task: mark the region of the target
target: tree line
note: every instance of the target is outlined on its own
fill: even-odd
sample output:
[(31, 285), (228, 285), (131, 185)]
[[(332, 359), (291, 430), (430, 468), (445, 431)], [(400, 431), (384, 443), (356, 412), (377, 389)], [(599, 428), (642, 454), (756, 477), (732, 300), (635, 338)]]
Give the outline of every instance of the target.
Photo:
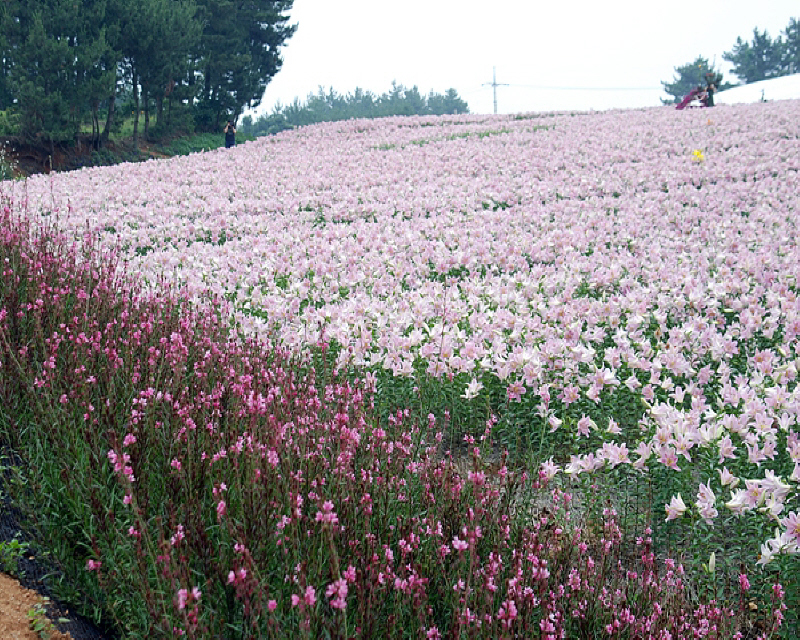
[[(765, 29), (762, 33), (755, 27), (752, 40), (748, 42), (739, 37), (731, 50), (723, 53), (722, 58), (732, 64), (732, 72), (740, 81), (742, 85), (796, 73), (800, 73), (800, 21), (796, 18), (791, 18), (786, 28), (773, 40)], [(671, 82), (662, 82), (665, 93), (672, 97), (661, 100), (665, 104), (678, 103), (693, 87), (706, 84), (706, 73), (712, 73), (719, 91), (735, 86), (722, 80), (722, 74), (711, 65), (707, 59), (699, 56), (695, 61), (675, 68), (675, 79)]]
[(393, 81), (391, 90), (380, 95), (358, 88), (346, 95), (338, 94), (332, 87), (326, 92), (321, 86), (316, 94), (310, 93), (304, 103), (298, 98), (288, 105), (277, 104), (271, 114), (264, 114), (255, 120), (249, 115), (243, 118), (239, 129), (242, 133), (256, 136), (273, 134), (286, 129), (315, 123), (353, 119), (405, 115), (436, 115), (469, 113), (468, 105), (452, 87), (443, 94), (431, 92), (426, 96), (421, 94), (417, 86), (407, 88)]
[(158, 136), (168, 131), (218, 131), (225, 120), (238, 117), (245, 109), (259, 105), (267, 84), (281, 67), (280, 49), (297, 29), (287, 21), (294, 0), (4, 0), (0, 5), (0, 103), (5, 127), (30, 140), (52, 145), (77, 139), (84, 127), (91, 123), (91, 142), (98, 147), (107, 142), (110, 133), (120, 128), (123, 118), (132, 115), (134, 146), (139, 142), (141, 116), (145, 136)]

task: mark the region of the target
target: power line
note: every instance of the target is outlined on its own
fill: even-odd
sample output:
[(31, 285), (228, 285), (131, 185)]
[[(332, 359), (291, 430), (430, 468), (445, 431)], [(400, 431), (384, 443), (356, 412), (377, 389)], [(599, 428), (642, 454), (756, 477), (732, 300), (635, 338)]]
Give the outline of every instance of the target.
[(553, 86), (538, 85), (516, 84), (507, 84), (506, 86), (517, 88), (528, 88), (542, 90), (565, 90), (569, 91), (573, 90), (582, 91), (645, 91), (662, 90), (664, 87), (575, 87)]
[(491, 86), (493, 90), (493, 100), (494, 112), (496, 115), (498, 111), (497, 102), (497, 87), (502, 86), (509, 87), (513, 89), (526, 89), (556, 91), (608, 92), (655, 91), (663, 91), (663, 86), (618, 87), (574, 86), (536, 85), (532, 84), (504, 83), (498, 83), (496, 79), (496, 67), (493, 67), (493, 78), (491, 83), (483, 83), (480, 88), (468, 90), (466, 94), (474, 93), (481, 90), (487, 86)]
[(497, 115), (497, 86), (510, 86), (507, 84), (498, 84), (496, 80), (496, 67), (493, 67), (493, 79), (492, 83), (484, 83), (483, 87), (489, 85), (493, 87), (494, 107), (494, 114)]

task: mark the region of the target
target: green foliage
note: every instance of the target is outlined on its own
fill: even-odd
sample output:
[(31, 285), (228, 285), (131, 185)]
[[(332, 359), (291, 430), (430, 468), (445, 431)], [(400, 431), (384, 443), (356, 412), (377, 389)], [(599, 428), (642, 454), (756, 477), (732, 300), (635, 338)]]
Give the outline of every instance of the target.
[(427, 107), (430, 113), (434, 115), (452, 114), (450, 115), (470, 113), (466, 102), (458, 96), (458, 94), (454, 88), (450, 88), (443, 94), (437, 94), (431, 91), (427, 98)]
[(18, 120), (10, 110), (6, 110), (4, 111), (0, 111), (0, 136), (4, 137), (7, 136), (15, 136), (18, 132)]
[(157, 120), (156, 124), (150, 127), (147, 135), (147, 139), (152, 142), (157, 142), (175, 139), (176, 136), (187, 137), (191, 138), (195, 131), (194, 114), (192, 109), (187, 105), (177, 103), (170, 101), (164, 108), (162, 114)]
[(756, 27), (753, 32), (753, 38), (751, 42), (745, 42), (739, 37), (731, 51), (725, 52), (722, 57), (733, 64), (732, 72), (745, 84), (785, 75), (783, 43), (780, 37), (773, 41), (765, 29), (761, 34)]
[(75, 138), (80, 125), (81, 115), (113, 91), (114, 70), (106, 65), (111, 48), (106, 38), (106, 2), (102, 0), (78, 2), (61, 0), (47, 3), (18, 1), (7, 3), (4, 24), (6, 34), (4, 56), (8, 69), (8, 85), (16, 101), (15, 108), (21, 116), (21, 133), (30, 139), (41, 138), (51, 144)]
[(134, 112), (134, 146), (138, 141), (138, 121), (141, 110), (145, 113), (145, 135), (150, 135), (149, 126), (151, 105), (154, 101), (160, 129), (166, 127), (163, 110), (165, 97), (170, 106), (170, 114), (176, 80), (188, 74), (190, 67), (190, 54), (199, 44), (201, 25), (197, 17), (197, 9), (193, 0), (184, 0), (177, 2), (170, 0), (146, 0), (136, 4), (119, 1), (117, 5), (119, 25), (117, 45), (129, 76)]
[[(42, 640), (48, 640), (57, 630), (54, 624), (49, 618), (47, 614), (47, 608), (49, 605), (49, 598), (44, 597), (42, 602), (37, 603), (28, 611), (27, 615), (30, 627)], [(58, 622), (65, 623), (70, 621), (64, 618), (59, 618)]]
[[(0, 181), (13, 179), (15, 177), (16, 163), (7, 151), (7, 143), (3, 142), (0, 146)], [(2, 119), (0, 119), (0, 127), (2, 123)]]
[(237, 135), (241, 133), (249, 135), (258, 136), (273, 135), (285, 130), (293, 128), (286, 121), (282, 113), (274, 113), (270, 115), (264, 114), (254, 121), (251, 115), (245, 116), (242, 120), (237, 130)]
[(436, 115), (469, 113), (468, 104), (459, 97), (455, 89), (450, 89), (444, 94), (438, 94), (431, 91), (427, 97), (422, 96), (416, 86), (408, 89), (393, 82), (391, 90), (379, 96), (357, 87), (354, 92), (345, 95), (337, 93), (332, 87), (326, 93), (321, 87), (316, 94), (310, 94), (303, 104), (297, 97), (292, 104), (285, 106), (277, 105), (270, 115), (264, 115), (254, 121), (249, 115), (242, 120), (240, 131), (257, 136), (274, 134), (286, 129), (321, 122), (404, 115)]
[(752, 40), (748, 42), (739, 37), (731, 50), (724, 53), (722, 57), (733, 65), (732, 73), (745, 84), (800, 72), (800, 21), (796, 18), (791, 18), (786, 28), (776, 39), (772, 39), (766, 31), (761, 32), (755, 27)]
[(197, 109), (195, 120), (198, 127), (205, 131), (217, 131), (225, 119), (237, 117), (245, 106), (249, 107), (259, 104), (268, 82), (281, 68), (280, 46), (293, 35), (297, 25), (289, 25), (286, 13), (292, 8), (293, 0), (278, 0), (244, 3), (236, 3), (225, 0), (197, 0), (198, 14), (203, 26), (198, 52), (201, 59), (195, 71), (200, 74)]
[[(13, 104), (13, 96), (9, 84), (9, 65), (7, 59), (0, 57), (0, 113), (2, 113)], [(9, 26), (7, 20), (7, 12), (5, 8), (5, 4), (0, 5), (0, 51), (4, 52), (8, 50), (8, 44), (7, 31)], [(0, 135), (10, 135), (6, 133), (0, 133)]]
[(800, 73), (800, 21), (796, 18), (792, 18), (783, 33), (784, 37), (783, 47), (783, 60), (785, 69), (788, 74)]
[(0, 9), (0, 109), (12, 108), (19, 119), (20, 132), (32, 142), (51, 146), (73, 140), (83, 129), (91, 130), (94, 144), (101, 147), (118, 126), (117, 101), (133, 107), (133, 138), (138, 143), (140, 115), (144, 114), (144, 135), (154, 139), (195, 130), (218, 131), (220, 121), (259, 103), (267, 83), (281, 67), (280, 48), (296, 28), (286, 24), (293, 0), (263, 0), (253, 3), (234, 3), (224, 0), (6, 0)]
[[(160, 146), (159, 150), (166, 155), (174, 156), (177, 155), (185, 155), (215, 149), (224, 146), (224, 137), (218, 133), (198, 133), (193, 135), (177, 139)], [(255, 139), (251, 136), (237, 134), (237, 141), (240, 142)]]
[(126, 162), (134, 162), (142, 160), (140, 154), (134, 151), (128, 151), (116, 152), (104, 147), (92, 151), (91, 156), (90, 166), (110, 166)]
[(17, 535), (9, 542), (0, 541), (0, 571), (16, 577), (19, 571), (18, 564), (19, 560), (27, 551), (29, 547), (29, 543), (21, 543)]

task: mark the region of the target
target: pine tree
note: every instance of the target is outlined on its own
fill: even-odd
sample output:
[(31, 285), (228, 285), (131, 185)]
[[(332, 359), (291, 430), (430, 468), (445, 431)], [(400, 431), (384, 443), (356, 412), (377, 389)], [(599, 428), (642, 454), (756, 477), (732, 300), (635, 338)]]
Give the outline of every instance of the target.
[(665, 93), (672, 97), (661, 100), (663, 104), (677, 104), (694, 88), (707, 85), (709, 81), (714, 84), (718, 92), (730, 88), (731, 84), (723, 81), (722, 74), (713, 68), (705, 58), (698, 56), (694, 62), (675, 68), (676, 77), (671, 83), (662, 81)]
[(436, 94), (432, 92), (429, 94), (427, 102), (428, 108), (428, 112), (434, 115), (454, 114), (469, 113), (468, 105), (464, 100), (459, 97), (455, 89), (451, 88), (444, 94)]
[(775, 40), (770, 37), (766, 30), (761, 34), (757, 28), (753, 30), (753, 41), (745, 42), (739, 37), (731, 51), (723, 53), (723, 58), (733, 64), (732, 72), (745, 84), (781, 76), (785, 73), (783, 66), (783, 43), (781, 37)]
[(4, 111), (12, 105), (13, 101), (13, 96), (10, 88), (9, 77), (12, 60), (5, 53), (9, 51), (9, 40), (8, 33), (12, 26), (9, 13), (8, 8), (6, 3), (0, 3), (0, 50), (4, 55), (0, 56), (0, 111)]
[(14, 0), (7, 3), (8, 16), (5, 47), (3, 57), (8, 67), (8, 85), (16, 101), (15, 107), (20, 116), (21, 133), (30, 139), (41, 139), (51, 145), (75, 138), (79, 131), (83, 115), (96, 110), (99, 101), (107, 97), (113, 89), (113, 72), (105, 66), (111, 52), (104, 27), (106, 0), (52, 0), (47, 3)]
[(784, 37), (783, 56), (782, 65), (786, 74), (800, 73), (800, 22), (797, 18), (792, 18), (783, 33)]
[(257, 106), (261, 102), (266, 86), (283, 65), (279, 50), (295, 31), (296, 25), (289, 25), (287, 12), (291, 9), (294, 0), (249, 0), (242, 2), (227, 0), (197, 0), (199, 10), (198, 15), (204, 25), (198, 50), (196, 71), (200, 77), (195, 122), (201, 129), (214, 131), (219, 129), (223, 121), (236, 118), (244, 108)]
[(117, 0), (118, 41), (117, 45), (121, 54), (121, 69), (123, 78), (131, 88), (134, 105), (134, 148), (138, 147), (140, 113), (145, 115), (145, 136), (149, 135), (151, 104), (155, 104), (158, 121), (162, 129), (167, 127), (163, 121), (163, 102), (165, 98), (170, 99), (176, 86), (187, 74), (190, 67), (192, 50), (198, 46), (202, 26), (196, 16), (197, 8), (193, 0)]
[[(157, 134), (168, 131), (171, 117), (183, 131), (195, 130), (194, 120), (204, 129), (215, 129), (221, 119), (238, 115), (245, 107), (259, 104), (266, 86), (281, 66), (280, 48), (294, 32), (286, 14), (294, 0), (3, 0), (0, 4), (0, 109), (13, 108), (23, 132), (29, 139), (53, 144), (77, 138), (82, 126), (91, 121), (92, 139), (97, 146), (107, 140), (116, 118), (118, 96), (129, 95), (135, 108), (134, 135), (138, 143), (139, 129), (138, 113), (143, 112), (145, 134), (149, 133), (152, 113), (157, 118)], [(105, 122), (101, 127), (100, 112), (105, 109)]]

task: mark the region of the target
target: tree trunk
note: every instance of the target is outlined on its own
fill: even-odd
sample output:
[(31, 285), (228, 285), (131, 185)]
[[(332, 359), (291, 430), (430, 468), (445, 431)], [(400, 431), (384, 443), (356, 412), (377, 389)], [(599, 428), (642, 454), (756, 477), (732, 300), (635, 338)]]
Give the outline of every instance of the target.
[(143, 87), (142, 92), (142, 97), (144, 108), (144, 119), (145, 117), (144, 133), (145, 139), (148, 139), (149, 132), (150, 114), (149, 106), (150, 102), (150, 93), (148, 88)]
[(109, 103), (108, 112), (106, 120), (103, 131), (100, 138), (100, 146), (102, 146), (108, 142), (110, 131), (112, 125), (115, 108), (115, 95), (112, 95), (109, 99)]
[(138, 78), (136, 73), (134, 70), (132, 77), (132, 82), (134, 98), (134, 105), (135, 109), (133, 127), (133, 141), (134, 151), (138, 153), (138, 131), (140, 103), (138, 85)]
[(92, 125), (92, 146), (95, 150), (99, 148), (100, 134), (99, 115), (98, 114), (99, 104), (97, 100), (93, 100), (91, 105)]

